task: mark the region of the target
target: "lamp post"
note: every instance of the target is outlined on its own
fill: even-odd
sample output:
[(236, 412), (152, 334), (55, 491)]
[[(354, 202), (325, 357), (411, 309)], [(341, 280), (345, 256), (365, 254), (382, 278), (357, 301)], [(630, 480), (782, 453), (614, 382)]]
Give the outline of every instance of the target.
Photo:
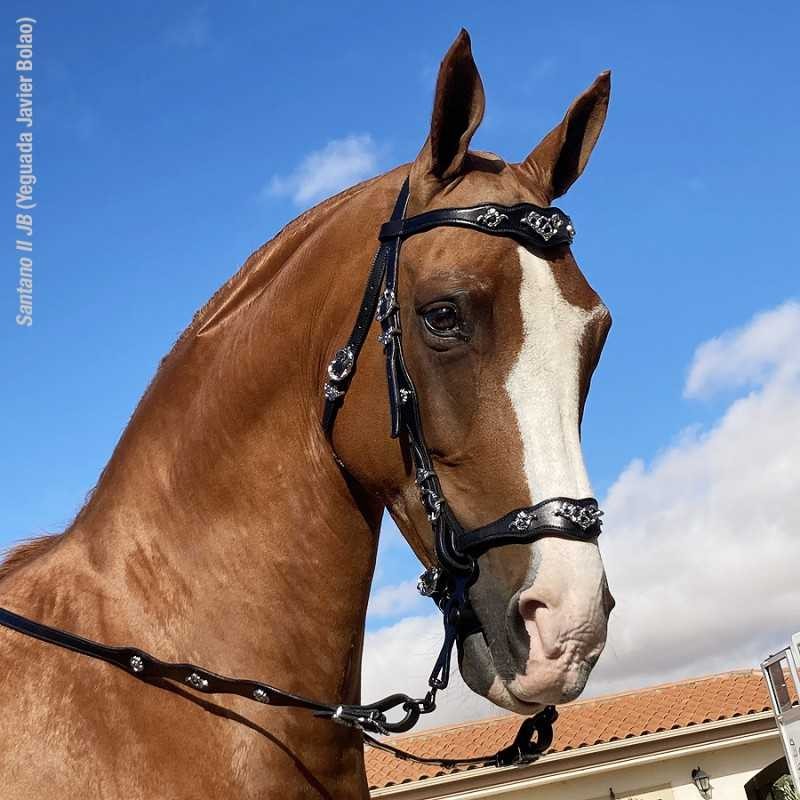
[(700, 793), (704, 798), (708, 798), (711, 790), (710, 777), (699, 766), (692, 770), (691, 777), (693, 782)]

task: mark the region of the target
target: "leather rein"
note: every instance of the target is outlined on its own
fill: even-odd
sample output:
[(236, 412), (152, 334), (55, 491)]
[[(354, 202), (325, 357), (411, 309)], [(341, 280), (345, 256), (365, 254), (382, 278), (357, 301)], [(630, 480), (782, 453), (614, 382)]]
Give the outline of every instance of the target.
[[(405, 732), (414, 727), (421, 716), (436, 710), (436, 694), (448, 686), (453, 645), (460, 646), (466, 636), (481, 633), (481, 625), (469, 602), (469, 590), (478, 578), (478, 557), (492, 548), (513, 543), (528, 543), (547, 535), (593, 542), (601, 531), (601, 512), (595, 499), (550, 498), (532, 506), (515, 509), (493, 523), (465, 532), (446, 500), (424, 438), (418, 396), (404, 359), (397, 285), (401, 241), (439, 226), (455, 226), (511, 238), (540, 250), (570, 244), (575, 234), (570, 218), (561, 210), (524, 203), (511, 206), (492, 204), (429, 211), (409, 218), (405, 217), (410, 182), (405, 179), (389, 221), (380, 228), (378, 247), (351, 335), (328, 366), (322, 427), (330, 440), (336, 416), (355, 373), (358, 358), (374, 318), (379, 321), (386, 362), (392, 438), (401, 437), (411, 456), (418, 491), (433, 531), (437, 563), (425, 570), (417, 586), (421, 593), (432, 598), (444, 617), (444, 641), (428, 682), (428, 690), (422, 699), (397, 692), (369, 705), (320, 703), (258, 681), (226, 677), (190, 663), (165, 662), (138, 648), (108, 646), (41, 623), (0, 607), (0, 625), (20, 633), (110, 664), (145, 682), (164, 679), (185, 685), (204, 694), (233, 694), (270, 706), (303, 708), (316, 716), (359, 729), (366, 744), (405, 760), (447, 768), (476, 765), (500, 767), (533, 762), (551, 746), (557, 711), (551, 705), (524, 721), (512, 743), (495, 754), (461, 759), (420, 757), (374, 737)], [(399, 708), (404, 716), (392, 722), (386, 714)]]

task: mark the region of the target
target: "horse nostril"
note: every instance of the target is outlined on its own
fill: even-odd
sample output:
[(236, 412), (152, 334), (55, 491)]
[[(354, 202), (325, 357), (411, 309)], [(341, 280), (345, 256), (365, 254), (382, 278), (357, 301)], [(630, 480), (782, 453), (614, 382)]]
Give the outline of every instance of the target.
[(520, 615), (525, 622), (534, 622), (537, 611), (538, 611), (547, 607), (545, 603), (537, 599), (521, 597), (518, 604), (519, 612)]
[(549, 659), (557, 658), (563, 653), (563, 647), (560, 616), (558, 612), (559, 606), (552, 605), (539, 594), (529, 590), (520, 596), (518, 604), (518, 613), (527, 632), (530, 640), (530, 650), (528, 655), (535, 650), (539, 656)]

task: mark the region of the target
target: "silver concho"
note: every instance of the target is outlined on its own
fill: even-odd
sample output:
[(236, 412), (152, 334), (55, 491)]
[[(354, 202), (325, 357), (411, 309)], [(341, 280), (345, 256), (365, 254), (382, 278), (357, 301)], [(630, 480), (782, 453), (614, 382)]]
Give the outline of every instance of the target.
[(386, 289), (382, 294), (377, 307), (375, 320), (381, 322), (389, 317), (398, 307), (395, 294), (393, 291)]
[(208, 680), (202, 677), (195, 672), (192, 672), (185, 680), (185, 682), (194, 688), (200, 690), (204, 690), (208, 689)]
[(399, 391), (400, 398), (400, 402), (404, 404), (410, 399), (411, 395), (410, 389), (402, 388)]
[(417, 591), (423, 596), (429, 597), (436, 593), (439, 587), (441, 576), (441, 571), (436, 567), (431, 567), (420, 576), (417, 583)]
[(564, 501), (555, 514), (569, 520), (585, 531), (592, 527), (595, 523), (602, 524), (601, 518), (604, 512), (595, 505), (581, 506)]
[(270, 702), (268, 693), (264, 689), (260, 688), (256, 688), (252, 694), (253, 699), (259, 702), (266, 704)]
[[(532, 210), (520, 220), (529, 226), (546, 242), (556, 235), (564, 223), (563, 217), (556, 212), (548, 217), (544, 215)], [(574, 229), (570, 236), (574, 235)]]
[(488, 227), (493, 229), (499, 226), (504, 221), (508, 219), (507, 215), (498, 211), (495, 207), (491, 207), (486, 210), (486, 212), (478, 216), (476, 221), (483, 224)]
[(330, 382), (326, 382), (324, 386), (324, 395), (326, 399), (330, 401), (334, 401), (344, 396), (345, 392), (337, 388)]
[(336, 352), (328, 367), (327, 371), (330, 379), (335, 382), (340, 382), (350, 375), (354, 365), (355, 356), (351, 346), (347, 345)]
[(528, 530), (536, 519), (536, 515), (530, 512), (521, 509), (517, 514), (514, 520), (508, 526), (510, 530), (523, 531)]
[(144, 662), (141, 656), (137, 655), (133, 655), (130, 659), (129, 662), (131, 669), (134, 673), (141, 673), (144, 669)]

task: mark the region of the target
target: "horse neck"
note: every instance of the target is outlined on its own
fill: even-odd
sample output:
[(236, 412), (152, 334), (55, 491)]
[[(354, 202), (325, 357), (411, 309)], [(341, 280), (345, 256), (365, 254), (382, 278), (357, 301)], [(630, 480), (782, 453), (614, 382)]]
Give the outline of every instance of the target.
[[(165, 659), (192, 660), (219, 672), (266, 679), (289, 690), (347, 702), (357, 699), (364, 618), (375, 557), (381, 506), (344, 478), (319, 427), (320, 379), (334, 343), (351, 322), (373, 244), (365, 233), (359, 246), (336, 247), (336, 220), (345, 198), (316, 226), (313, 218), (302, 219), (261, 250), (181, 338), (145, 394), (90, 499), (57, 546), (0, 583), (0, 592), (12, 607), (109, 643), (134, 643)], [(353, 302), (324, 304), (335, 278)]]

